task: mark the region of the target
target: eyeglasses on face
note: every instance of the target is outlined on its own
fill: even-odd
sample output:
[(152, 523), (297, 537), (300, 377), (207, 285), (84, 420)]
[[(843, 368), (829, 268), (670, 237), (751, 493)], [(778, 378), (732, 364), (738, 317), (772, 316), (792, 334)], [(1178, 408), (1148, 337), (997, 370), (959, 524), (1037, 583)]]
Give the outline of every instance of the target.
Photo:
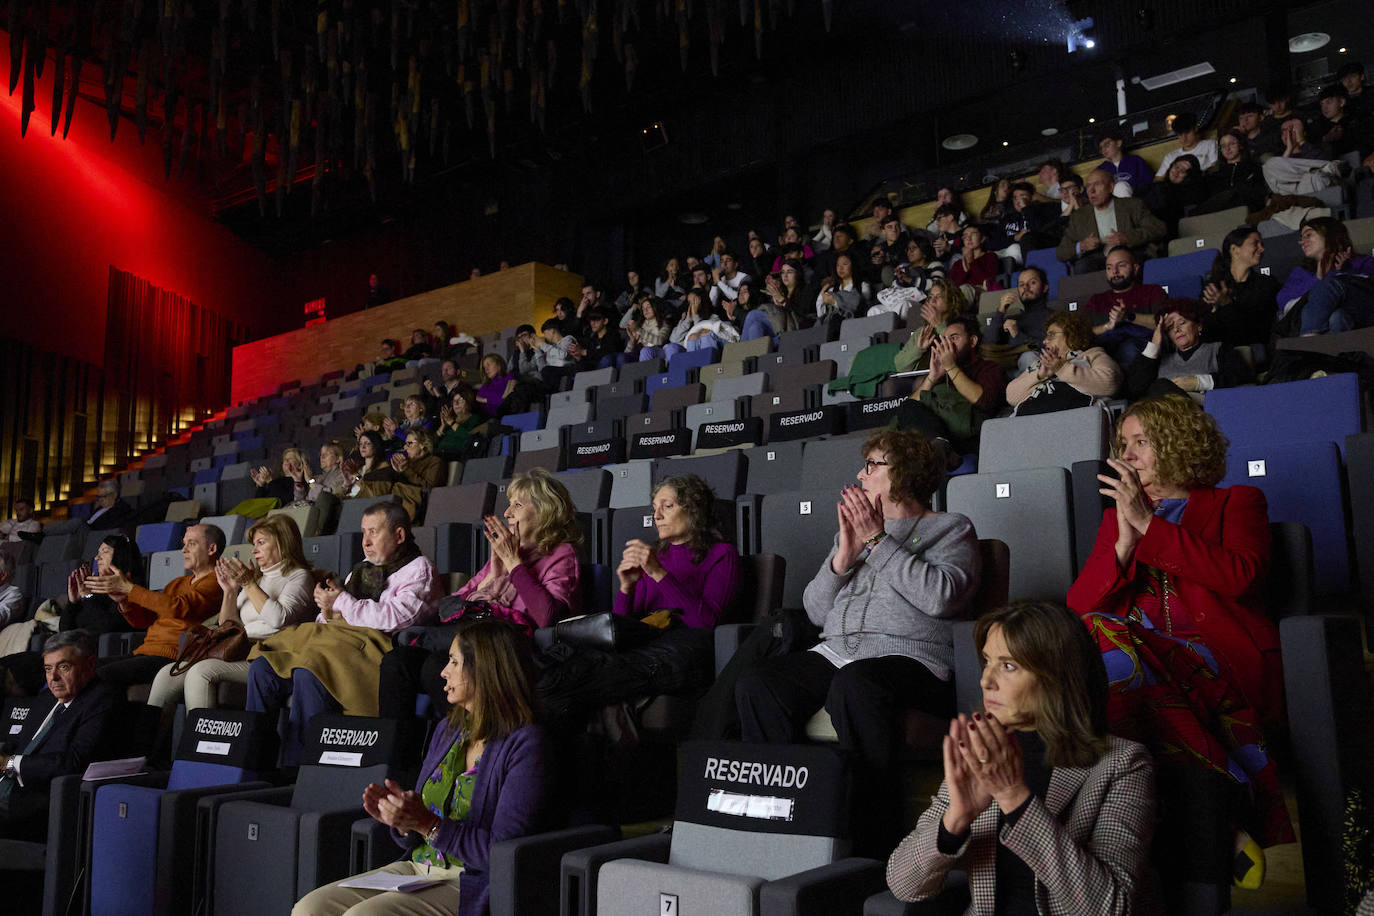
[(881, 460), (865, 459), (864, 464), (865, 473), (871, 475), (876, 467), (884, 467), (889, 466), (889, 462), (885, 460)]

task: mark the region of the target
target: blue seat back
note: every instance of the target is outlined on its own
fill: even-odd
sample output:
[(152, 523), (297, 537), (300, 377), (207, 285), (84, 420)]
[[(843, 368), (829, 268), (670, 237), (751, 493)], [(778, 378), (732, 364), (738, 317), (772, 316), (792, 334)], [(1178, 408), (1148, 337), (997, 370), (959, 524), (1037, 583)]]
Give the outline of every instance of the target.
[(1333, 441), (1341, 451), (1343, 461), (1346, 436), (1361, 432), (1361, 414), (1358, 377), (1351, 372), (1294, 382), (1214, 390), (1207, 393), (1204, 406), (1231, 442), (1233, 454), (1237, 444), (1252, 444)]
[(1226, 475), (1222, 486), (1242, 484), (1257, 487), (1266, 494), (1269, 522), (1300, 522), (1309, 528), (1313, 538), (1315, 583), (1317, 594), (1343, 593), (1349, 586), (1349, 551), (1341, 482), (1341, 464), (1337, 443), (1319, 442), (1233, 444), (1228, 454)]
[(141, 525), (137, 528), (135, 539), (141, 553), (145, 555), (161, 551), (177, 550), (181, 548), (186, 525), (180, 522), (163, 522)]
[(1195, 298), (1201, 295), (1202, 279), (1212, 266), (1218, 253), (1215, 249), (1204, 249), (1170, 257), (1146, 261), (1142, 273), (1142, 282), (1165, 286), (1171, 298)]

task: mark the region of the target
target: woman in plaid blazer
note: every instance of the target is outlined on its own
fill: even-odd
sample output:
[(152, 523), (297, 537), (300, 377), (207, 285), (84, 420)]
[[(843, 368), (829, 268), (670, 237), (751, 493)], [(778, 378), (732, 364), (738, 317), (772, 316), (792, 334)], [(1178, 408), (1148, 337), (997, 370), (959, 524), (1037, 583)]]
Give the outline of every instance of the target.
[(968, 873), (971, 902), (966, 913), (1125, 914), (1143, 911), (1137, 895), (1149, 851), (1154, 821), (1153, 764), (1144, 746), (1106, 734), (1107, 682), (1099, 650), (1076, 615), (1059, 605), (1019, 601), (979, 619), (974, 637), (983, 661), (983, 711), (954, 720), (943, 743), (945, 780), (913, 832), (899, 845), (887, 864), (887, 882), (896, 897), (908, 901), (928, 899), (942, 892), (951, 867)]

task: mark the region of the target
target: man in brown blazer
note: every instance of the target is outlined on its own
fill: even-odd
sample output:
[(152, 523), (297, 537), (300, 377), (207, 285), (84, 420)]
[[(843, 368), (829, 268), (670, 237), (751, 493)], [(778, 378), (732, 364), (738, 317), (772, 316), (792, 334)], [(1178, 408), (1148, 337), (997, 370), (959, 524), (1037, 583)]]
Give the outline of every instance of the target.
[(1142, 261), (1152, 253), (1154, 244), (1163, 240), (1167, 232), (1165, 224), (1147, 209), (1143, 201), (1136, 198), (1117, 198), (1112, 195), (1113, 177), (1105, 171), (1095, 170), (1084, 181), (1090, 206), (1077, 208), (1070, 215), (1065, 233), (1057, 248), (1057, 255), (1060, 260), (1070, 263), (1074, 274), (1104, 269), (1106, 251), (1118, 246), (1130, 247)]

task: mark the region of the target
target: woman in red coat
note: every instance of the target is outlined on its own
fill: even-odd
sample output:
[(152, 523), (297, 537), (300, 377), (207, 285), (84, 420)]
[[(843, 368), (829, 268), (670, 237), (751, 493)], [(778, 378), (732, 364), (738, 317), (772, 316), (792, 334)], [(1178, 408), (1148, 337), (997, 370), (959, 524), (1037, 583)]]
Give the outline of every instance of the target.
[(1274, 768), (1264, 751), (1261, 726), (1278, 724), (1283, 718), (1282, 668), (1277, 628), (1265, 613), (1263, 590), (1270, 560), (1271, 541), (1264, 493), (1248, 486), (1215, 487), (1225, 474), (1227, 442), (1210, 416), (1186, 396), (1174, 395), (1138, 401), (1121, 417), (1111, 475), (1099, 475), (1103, 494), (1116, 502), (1105, 514), (1092, 553), (1068, 594), (1068, 605), (1081, 615), (1101, 646), (1112, 689), (1109, 713), (1113, 733), (1148, 744), (1162, 763), (1201, 764), (1249, 783), (1260, 815), (1251, 828), (1263, 846), (1293, 838)]

